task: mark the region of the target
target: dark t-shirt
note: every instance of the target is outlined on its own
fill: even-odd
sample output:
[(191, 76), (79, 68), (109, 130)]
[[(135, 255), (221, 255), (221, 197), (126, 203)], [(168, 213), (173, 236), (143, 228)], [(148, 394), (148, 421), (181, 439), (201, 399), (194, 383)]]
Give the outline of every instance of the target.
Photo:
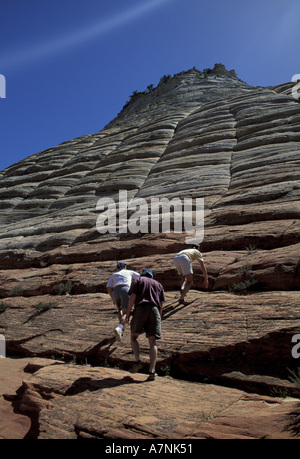
[(151, 303), (156, 305), (160, 308), (161, 303), (165, 301), (164, 289), (161, 284), (157, 281), (153, 279), (143, 276), (135, 280), (134, 280), (128, 293), (131, 294), (136, 294), (137, 298), (135, 303), (137, 307), (140, 303)]

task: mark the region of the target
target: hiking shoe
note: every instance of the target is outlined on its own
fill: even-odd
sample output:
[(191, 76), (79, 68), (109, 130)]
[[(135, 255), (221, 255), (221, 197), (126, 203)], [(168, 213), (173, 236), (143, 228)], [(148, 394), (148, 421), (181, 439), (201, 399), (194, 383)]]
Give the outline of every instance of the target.
[(122, 341), (122, 337), (123, 333), (121, 329), (118, 327), (116, 327), (114, 331), (115, 335), (117, 341), (121, 342)]
[(153, 372), (154, 373), (149, 373), (149, 375), (147, 379), (147, 381), (154, 381), (157, 376), (157, 373)]
[(138, 361), (131, 367), (129, 371), (132, 373), (137, 373), (142, 367), (143, 366), (140, 360)]
[(188, 301), (187, 301), (183, 299), (181, 300), (179, 300), (179, 304), (186, 305), (188, 305)]

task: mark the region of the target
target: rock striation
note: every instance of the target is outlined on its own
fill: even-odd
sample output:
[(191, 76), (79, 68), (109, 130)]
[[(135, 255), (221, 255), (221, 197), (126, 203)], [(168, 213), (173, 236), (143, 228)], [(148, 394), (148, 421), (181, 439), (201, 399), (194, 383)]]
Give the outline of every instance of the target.
[[(120, 188), (128, 191), (128, 199), (159, 197), (200, 197), (205, 199), (205, 235), (202, 250), (208, 254), (220, 250), (233, 251), (253, 247), (268, 253), (260, 252), (266, 262), (270, 250), (278, 251), (279, 258), (286, 247), (296, 247), (283, 256), (289, 258), (286, 262), (293, 272), (288, 281), (292, 288), (299, 288), (299, 258), (290, 256), (296, 254), (299, 241), (299, 103), (288, 93), (291, 85), (269, 88), (251, 87), (230, 74), (203, 73), (193, 69), (162, 81), (156, 88), (146, 94), (136, 96), (108, 126), (96, 134), (82, 137), (34, 155), (2, 171), (0, 183), (0, 243), (1, 257), (0, 266), (3, 270), (51, 266), (74, 260), (79, 263), (128, 257), (134, 244), (131, 235), (99, 235), (96, 229), (98, 199), (105, 197), (117, 199)], [(277, 289), (286, 286), (286, 275), (279, 283), (276, 274), (272, 280), (258, 279), (261, 289)], [(176, 252), (185, 239), (173, 233), (165, 243), (165, 253)], [(151, 246), (139, 255), (153, 252), (153, 238), (141, 233), (135, 236), (135, 245)], [(211, 279), (213, 288), (230, 287), (230, 280), (219, 273)], [(110, 243), (116, 249), (114, 253), (105, 249)], [(259, 265), (252, 268), (260, 271)]]
[[(27, 439), (103, 439), (104, 448), (129, 444), (134, 440), (141, 447), (146, 447), (144, 440), (151, 441), (153, 446), (157, 448), (161, 447), (166, 439), (178, 441), (190, 446), (194, 452), (197, 447), (195, 440), (202, 439), (291, 439), (295, 438), (299, 416), (299, 401), (294, 398), (283, 399), (262, 395), (252, 394), (236, 389), (208, 384), (197, 384), (168, 377), (158, 377), (153, 385), (143, 374), (129, 375), (126, 371), (112, 368), (82, 366), (64, 364), (58, 361), (38, 358), (24, 358), (17, 361), (13, 359), (4, 359), (0, 360), (1, 375), (9, 369), (13, 369), (13, 377), (0, 383), (0, 396), (3, 396), (8, 406), (8, 400), (13, 401), (15, 415), (5, 410), (5, 421), (0, 422), (0, 438), (9, 439), (16, 439), (16, 431)], [(13, 394), (19, 377), (21, 387)]]
[[(165, 288), (167, 297), (163, 319), (163, 338), (160, 344), (158, 369), (161, 375), (222, 385), (270, 396), (272, 390), (298, 392), (288, 381), (288, 369), (297, 369), (297, 360), (291, 354), (293, 337), (300, 331), (300, 164), (299, 157), (300, 135), (300, 105), (292, 96), (292, 83), (269, 87), (251, 87), (219, 63), (203, 72), (193, 69), (162, 78), (156, 88), (150, 85), (144, 93), (135, 92), (116, 118), (99, 132), (72, 140), (24, 159), (0, 172), (0, 333), (5, 335), (8, 355), (50, 357), (119, 367), (123, 371), (129, 368), (132, 358), (128, 332), (121, 347), (116, 344), (112, 332), (116, 319), (116, 312), (106, 292), (106, 283), (118, 260), (124, 259), (136, 271), (150, 266)], [(201, 246), (209, 276), (209, 291), (203, 291), (201, 271), (195, 266), (194, 287), (189, 294), (189, 305), (180, 308), (176, 300), (181, 280), (172, 264), (173, 257), (186, 243), (185, 232), (175, 232), (171, 222), (170, 230), (153, 233), (148, 225), (147, 231), (98, 233), (99, 200), (118, 200), (120, 190), (126, 190), (128, 199), (150, 203), (152, 198), (204, 199), (204, 238)], [(147, 342), (142, 347), (143, 359), (147, 362)]]

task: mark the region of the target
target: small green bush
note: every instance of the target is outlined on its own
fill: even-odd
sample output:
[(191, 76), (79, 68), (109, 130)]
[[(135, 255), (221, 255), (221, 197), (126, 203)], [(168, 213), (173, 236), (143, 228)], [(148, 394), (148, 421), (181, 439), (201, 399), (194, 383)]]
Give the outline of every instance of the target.
[(237, 291), (245, 291), (257, 283), (257, 280), (253, 277), (251, 276), (250, 278), (238, 283), (234, 283), (232, 286), (232, 290)]
[(40, 302), (33, 306), (38, 310), (43, 311), (45, 311), (54, 308), (57, 304), (58, 303), (52, 302)]
[(237, 273), (244, 275), (249, 273), (251, 271), (252, 267), (251, 265), (246, 265), (248, 264), (244, 265), (240, 268), (237, 271)]
[(299, 388), (300, 388), (300, 368), (299, 368), (295, 371), (293, 371), (289, 370), (290, 375), (291, 375), (289, 379), (294, 384)]
[(8, 296), (15, 297), (24, 295), (23, 294), (23, 290), (22, 286), (18, 285), (15, 286), (9, 291)]
[(11, 307), (10, 305), (2, 301), (0, 303), (0, 313), (4, 312), (5, 311)]
[(70, 294), (72, 290), (73, 286), (72, 282), (70, 281), (69, 280), (66, 284), (62, 283), (58, 284), (53, 287), (53, 293), (56, 295), (63, 295)]

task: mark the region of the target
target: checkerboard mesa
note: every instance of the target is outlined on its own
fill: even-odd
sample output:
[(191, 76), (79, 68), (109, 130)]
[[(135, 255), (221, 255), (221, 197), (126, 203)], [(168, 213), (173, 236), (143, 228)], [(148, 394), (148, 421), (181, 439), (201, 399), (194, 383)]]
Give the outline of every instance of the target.
[[(9, 308), (2, 307), (0, 333), (6, 336), (8, 352), (42, 356), (63, 355), (65, 359), (84, 359), (92, 357), (98, 362), (127, 365), (129, 344), (122, 349), (114, 347), (111, 334), (115, 317), (108, 301), (105, 285), (118, 260), (126, 260), (131, 268), (138, 271), (151, 266), (169, 296), (164, 319), (165, 341), (161, 351), (161, 367), (170, 368), (178, 374), (201, 377), (207, 373), (215, 378), (241, 370), (261, 373), (267, 370), (280, 378), (291, 362), (292, 336), (299, 332), (300, 241), (299, 168), (300, 121), (299, 102), (292, 95), (293, 82), (271, 87), (252, 87), (219, 63), (211, 70), (201, 71), (194, 69), (163, 77), (157, 86), (149, 86), (144, 93), (134, 94), (115, 119), (98, 132), (71, 140), (35, 154), (0, 172), (0, 295)], [(126, 190), (128, 202), (142, 201), (149, 208), (152, 199), (204, 200), (204, 236), (201, 248), (209, 276), (209, 291), (203, 293), (201, 272), (195, 269), (195, 280), (190, 299), (195, 302), (185, 308), (173, 308), (181, 281), (172, 265), (173, 258), (185, 245), (186, 233), (174, 232), (174, 212), (170, 214), (170, 231), (162, 231), (162, 214), (156, 222), (160, 231), (101, 233), (96, 229), (98, 201), (117, 202), (120, 190)], [(58, 303), (55, 307), (38, 310), (34, 305), (50, 303)], [(215, 370), (215, 361), (227, 362), (221, 373)], [(127, 209), (128, 222), (139, 209)], [(54, 297), (57, 285), (66, 293)], [(205, 360), (202, 366), (198, 364), (200, 357)]]

